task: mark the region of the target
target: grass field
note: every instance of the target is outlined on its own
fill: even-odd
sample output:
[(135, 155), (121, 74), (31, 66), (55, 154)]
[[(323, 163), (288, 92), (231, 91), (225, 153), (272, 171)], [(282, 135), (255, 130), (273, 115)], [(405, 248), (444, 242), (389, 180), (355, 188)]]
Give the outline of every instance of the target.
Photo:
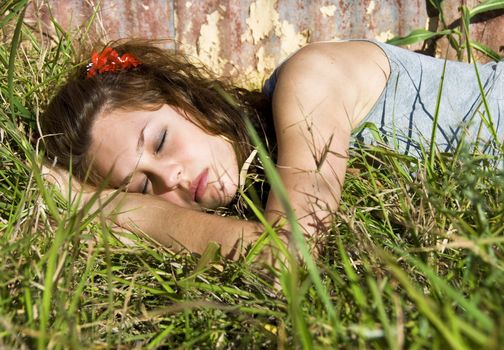
[[(135, 244), (126, 247), (119, 238), (125, 235), (113, 229), (101, 218), (70, 205), (42, 179), (40, 173), (43, 151), (36, 143), (37, 118), (55, 87), (62, 81), (74, 54), (70, 37), (60, 31), (54, 39), (40, 38), (37, 32), (23, 23), (21, 14), (25, 1), (9, 1), (0, 7), (0, 162), (0, 348), (31, 349), (169, 348), (250, 348), (469, 349), (504, 349), (504, 189), (503, 152), (492, 158), (462, 151), (449, 156), (427, 151), (426, 161), (413, 160), (378, 148), (352, 151), (341, 204), (323, 250), (316, 260), (304, 255), (304, 263), (296, 263), (278, 271), (261, 270), (247, 258), (233, 263), (215, 255), (211, 248), (201, 257), (173, 253), (142, 237), (127, 235)], [(272, 282), (271, 275), (276, 275), (282, 288)]]

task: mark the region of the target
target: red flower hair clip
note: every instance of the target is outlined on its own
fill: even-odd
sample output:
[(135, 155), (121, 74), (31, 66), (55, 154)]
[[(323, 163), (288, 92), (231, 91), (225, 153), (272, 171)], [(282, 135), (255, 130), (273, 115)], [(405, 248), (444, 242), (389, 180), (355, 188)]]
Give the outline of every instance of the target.
[(91, 61), (87, 67), (87, 78), (94, 77), (97, 73), (100, 74), (106, 72), (113, 72), (121, 70), (125, 70), (134, 68), (140, 65), (141, 63), (138, 59), (131, 54), (130, 53), (126, 53), (120, 56), (116, 50), (107, 46), (99, 55), (95, 50), (92, 54)]

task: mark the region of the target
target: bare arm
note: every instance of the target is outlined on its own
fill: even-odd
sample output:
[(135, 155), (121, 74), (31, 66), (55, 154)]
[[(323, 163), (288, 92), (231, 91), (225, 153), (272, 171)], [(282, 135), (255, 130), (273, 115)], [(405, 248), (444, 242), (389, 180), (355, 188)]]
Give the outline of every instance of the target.
[(262, 226), (256, 222), (209, 214), (190, 209), (183, 208), (151, 195), (146, 195), (134, 193), (121, 193), (104, 208), (106, 215), (110, 215), (116, 224), (133, 232), (147, 234), (161, 244), (178, 249), (184, 248), (191, 252), (202, 253), (210, 242), (217, 242), (220, 246), (222, 255), (236, 260), (244, 248), (255, 241), (263, 231)]
[[(210, 242), (215, 242), (220, 245), (222, 255), (236, 260), (244, 248), (255, 241), (264, 230), (258, 222), (240, 220), (232, 218), (219, 216), (180, 207), (151, 195), (146, 195), (134, 193), (118, 193), (114, 190), (107, 189), (101, 192), (99, 199), (93, 206), (93, 210), (99, 209), (104, 216), (123, 228), (132, 232), (148, 235), (159, 243), (177, 250), (186, 249), (191, 252), (202, 253)], [(44, 166), (43, 173), (47, 182), (56, 186), (65, 198), (69, 198), (71, 201), (78, 200), (81, 207), (91, 199), (96, 192), (96, 188), (81, 183), (73, 177), (71, 182), (69, 172), (57, 167)]]
[[(331, 214), (337, 209), (345, 174), (351, 130), (368, 114), (384, 88), (389, 72), (388, 62), (383, 52), (375, 45), (365, 42), (351, 42), (347, 43), (319, 43), (310, 45), (302, 49), (286, 62), (280, 72), (273, 99), (273, 111), (278, 144), (278, 156), (277, 169), (280, 174), (298, 218), (305, 232), (311, 234), (324, 229), (331, 221)], [(274, 195), (270, 193), (267, 208), (269, 219), (273, 221), (282, 215), (283, 210)]]
[[(273, 109), (279, 146), (278, 169), (300, 221), (307, 233), (315, 233), (318, 226), (327, 224), (331, 213), (337, 208), (346, 166), (348, 144), (351, 130), (371, 108), (384, 87), (388, 66), (381, 50), (369, 43), (360, 45), (355, 43), (341, 44), (324, 43), (309, 46), (292, 57), (283, 68), (274, 94)], [(183, 247), (193, 252), (202, 253), (210, 241), (220, 244), (222, 254), (231, 258), (237, 258), (243, 247), (255, 241), (263, 231), (259, 223), (212, 215), (189, 209), (182, 208), (153, 196), (130, 193), (120, 193), (104, 209), (104, 214), (110, 215), (117, 224), (134, 232), (141, 232), (147, 234), (162, 244), (178, 248)], [(273, 223), (283, 211), (275, 197), (271, 194), (267, 204), (268, 217)], [(368, 58), (357, 64), (354, 60), (360, 55)], [(105, 191), (103, 200), (110, 194)], [(370, 76), (377, 79), (369, 80)]]

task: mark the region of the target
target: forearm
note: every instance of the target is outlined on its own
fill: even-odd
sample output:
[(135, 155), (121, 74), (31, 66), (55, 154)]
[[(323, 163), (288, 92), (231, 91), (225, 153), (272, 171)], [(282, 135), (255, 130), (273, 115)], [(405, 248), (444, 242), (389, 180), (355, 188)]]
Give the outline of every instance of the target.
[[(332, 161), (333, 167), (329, 168), (322, 165), (320, 170), (315, 169), (311, 170), (299, 170), (301, 169), (285, 166), (277, 166), (277, 171), (282, 179), (290, 205), (304, 234), (310, 237), (316, 237), (323, 233), (327, 232), (333, 223), (334, 215), (337, 210), (341, 194), (341, 190), (344, 180), (346, 164), (346, 159), (342, 157), (335, 159), (330, 156), (327, 158)], [(286, 209), (279, 199), (276, 195), (273, 189), (269, 195), (266, 207), (267, 217), (270, 222), (274, 222), (286, 216)]]
[(211, 241), (220, 245), (222, 255), (236, 260), (244, 248), (255, 241), (263, 231), (263, 227), (257, 222), (219, 216), (180, 207), (154, 196), (134, 193), (126, 193), (108, 189), (101, 191), (98, 196), (95, 188), (85, 187), (75, 179), (70, 180), (69, 173), (62, 169), (48, 166), (43, 169), (46, 181), (56, 186), (64, 196), (72, 201), (79, 199), (79, 207), (88, 206), (88, 212), (99, 211), (106, 220), (110, 220), (121, 227), (138, 234), (145, 234), (161, 244), (176, 249), (186, 249), (190, 252), (202, 253)]
[(41, 167), (42, 175), (46, 183), (56, 187), (63, 196), (66, 199), (73, 203), (78, 201), (77, 205), (80, 207), (84, 206), (87, 201), (93, 196), (96, 191), (95, 187), (82, 183), (74, 176), (71, 176), (68, 171), (58, 166), (51, 165), (46, 163)]
[[(313, 195), (306, 195), (300, 192), (289, 192), (289, 201), (293, 212), (303, 234), (307, 237), (316, 238), (329, 230), (332, 224), (336, 210), (337, 203), (332, 206), (320, 199), (315, 198)], [(287, 217), (286, 210), (277, 198), (274, 193), (270, 193), (266, 210), (266, 217), (269, 222), (274, 223), (284, 222), (284, 228), (290, 231), (290, 224), (286, 221)]]
[(256, 240), (263, 231), (262, 226), (257, 222), (213, 215), (177, 206), (153, 196), (131, 193), (119, 193), (103, 207), (103, 213), (109, 217), (120, 226), (136, 233), (146, 234), (161, 244), (178, 249), (186, 249), (191, 252), (202, 253), (210, 242), (215, 242), (220, 245), (222, 255), (234, 259), (238, 258), (243, 249)]

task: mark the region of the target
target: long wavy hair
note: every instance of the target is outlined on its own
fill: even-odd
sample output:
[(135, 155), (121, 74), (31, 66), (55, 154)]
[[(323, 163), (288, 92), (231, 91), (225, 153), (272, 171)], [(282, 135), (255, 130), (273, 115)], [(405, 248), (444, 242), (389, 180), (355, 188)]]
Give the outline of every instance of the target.
[(41, 125), (47, 157), (65, 168), (72, 167), (73, 176), (92, 184), (98, 184), (103, 178), (92, 169), (92, 158), (89, 152), (91, 141), (91, 129), (98, 115), (117, 109), (134, 110), (157, 110), (165, 103), (182, 111), (196, 125), (211, 135), (221, 135), (233, 144), (240, 167), (252, 150), (245, 124), (245, 118), (249, 118), (264, 138), (275, 138), (271, 120), (271, 105), (269, 100), (262, 92), (248, 90), (234, 86), (229, 79), (218, 78), (208, 69), (202, 65), (194, 65), (183, 53), (173, 50), (161, 49), (155, 41), (137, 40), (111, 42), (106, 46), (114, 49), (120, 54), (129, 53), (138, 59), (142, 64), (134, 68), (99, 74), (87, 78), (87, 65), (90, 56), (86, 54), (87, 59), (80, 62), (49, 103), (41, 119)]

